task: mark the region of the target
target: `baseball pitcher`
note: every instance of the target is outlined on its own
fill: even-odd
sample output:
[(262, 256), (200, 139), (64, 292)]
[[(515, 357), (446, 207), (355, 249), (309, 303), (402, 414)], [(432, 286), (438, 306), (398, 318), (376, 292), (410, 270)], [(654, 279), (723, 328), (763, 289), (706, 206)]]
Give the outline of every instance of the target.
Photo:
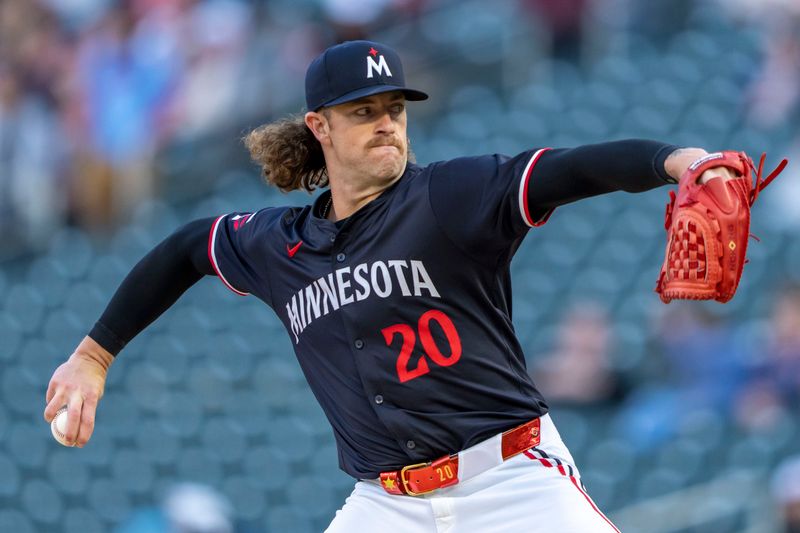
[(544, 225), (557, 206), (620, 189), (633, 193), (680, 182), (681, 192), (667, 219), (683, 224), (669, 229), (668, 256), (657, 286), (663, 298), (713, 298), (717, 292), (695, 293), (691, 282), (721, 285), (706, 275), (713, 268), (718, 276), (741, 266), (708, 251), (719, 239), (721, 251), (742, 244), (741, 230), (730, 238), (719, 222), (705, 233), (699, 221), (713, 212), (745, 212), (764, 183), (759, 168), (755, 189), (751, 177), (752, 161), (742, 154), (709, 155), (705, 150), (635, 139), (569, 148), (534, 148), (519, 154), (466, 157), (420, 166), (409, 159), (407, 104), (428, 98), (424, 92), (407, 87), (398, 53), (378, 42), (352, 41), (328, 48), (308, 66), (305, 89), (307, 113), (257, 128), (245, 140), (268, 183), (285, 191), (327, 188), (312, 205), (230, 213), (188, 222), (146, 255), (130, 272), (93, 328), (49, 382), (44, 415), (49, 422), (61, 406), (68, 406), (67, 440), (81, 448), (90, 438), (109, 367), (123, 347), (203, 276), (215, 276), (237, 295), (252, 295), (271, 307), (283, 323), (308, 383), (333, 428), (341, 469), (356, 479), (354, 489), (327, 531), (504, 532), (589, 532), (618, 531), (587, 494), (578, 469), (548, 413), (548, 406), (526, 371), (525, 358), (512, 323), (510, 263), (528, 231)]

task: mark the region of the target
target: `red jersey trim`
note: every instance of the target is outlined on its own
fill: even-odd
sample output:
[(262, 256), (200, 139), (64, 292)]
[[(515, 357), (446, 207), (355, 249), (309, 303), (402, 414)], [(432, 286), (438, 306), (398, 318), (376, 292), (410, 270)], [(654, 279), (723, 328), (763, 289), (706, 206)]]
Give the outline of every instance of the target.
[(243, 296), (249, 295), (249, 293), (243, 292), (238, 290), (231, 285), (224, 276), (221, 271), (218, 264), (215, 253), (216, 234), (218, 228), (223, 218), (228, 215), (222, 215), (216, 219), (210, 231), (208, 242), (208, 256), (212, 266), (217, 275), (226, 287), (238, 295)]
[(536, 151), (528, 162), (520, 180), (519, 193), (519, 206), (521, 215), (525, 223), (530, 227), (537, 227), (545, 224), (553, 212), (554, 208), (550, 210), (538, 221), (534, 221), (531, 216), (528, 204), (528, 188), (532, 172), (536, 164), (543, 153), (551, 148), (543, 148)]

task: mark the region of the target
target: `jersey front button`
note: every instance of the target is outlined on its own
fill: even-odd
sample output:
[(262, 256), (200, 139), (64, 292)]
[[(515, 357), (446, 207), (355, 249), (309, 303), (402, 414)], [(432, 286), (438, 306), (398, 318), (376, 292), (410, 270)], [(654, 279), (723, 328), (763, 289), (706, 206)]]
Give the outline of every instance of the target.
[(354, 346), (358, 349), (360, 350), (361, 349), (364, 347), (364, 341), (360, 339), (356, 339), (354, 342)]
[(336, 260), (341, 263), (342, 262), (345, 260), (346, 256), (344, 253), (340, 253), (336, 255)]
[(376, 404), (378, 404), (379, 405), (383, 403), (384, 399), (382, 395), (376, 395), (374, 399)]
[(330, 242), (335, 242), (336, 238), (336, 235), (334, 234), (333, 233), (330, 237)]
[(416, 447), (416, 443), (412, 440), (408, 440), (406, 444), (406, 447), (409, 449), (413, 449)]

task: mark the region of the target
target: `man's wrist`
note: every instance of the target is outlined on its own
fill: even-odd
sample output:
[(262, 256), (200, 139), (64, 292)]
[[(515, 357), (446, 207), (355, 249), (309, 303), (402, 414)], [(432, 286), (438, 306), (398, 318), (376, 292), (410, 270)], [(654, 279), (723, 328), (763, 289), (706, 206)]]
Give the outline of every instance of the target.
[(698, 159), (708, 154), (705, 149), (693, 147), (680, 148), (674, 151), (665, 159), (664, 168), (668, 175), (678, 181), (690, 165)]
[(90, 360), (98, 364), (107, 372), (114, 360), (114, 356), (90, 337), (86, 336), (78, 346), (72, 356)]

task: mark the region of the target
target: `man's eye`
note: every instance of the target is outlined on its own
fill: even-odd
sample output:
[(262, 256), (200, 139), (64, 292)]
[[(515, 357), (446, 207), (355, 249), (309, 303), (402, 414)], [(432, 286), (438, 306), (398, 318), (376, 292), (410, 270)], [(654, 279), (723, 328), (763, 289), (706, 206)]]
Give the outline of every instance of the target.
[(370, 113), (370, 109), (367, 107), (363, 107), (361, 108), (357, 108), (355, 113), (359, 116), (368, 116)]

